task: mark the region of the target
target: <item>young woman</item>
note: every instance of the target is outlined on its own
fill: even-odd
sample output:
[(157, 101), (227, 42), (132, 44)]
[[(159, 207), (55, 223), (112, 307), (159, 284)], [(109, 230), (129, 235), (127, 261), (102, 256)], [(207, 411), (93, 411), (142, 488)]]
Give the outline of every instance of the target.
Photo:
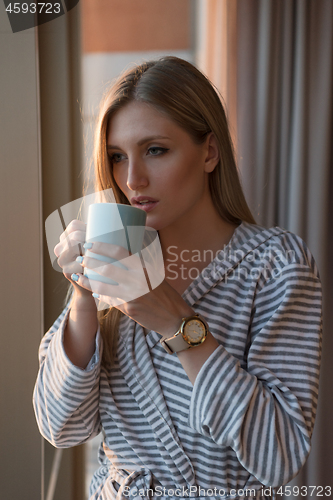
[[(74, 287), (70, 303), (43, 339), (40, 348), (40, 367), (34, 394), (34, 405), (40, 432), (56, 447), (69, 447), (86, 441), (102, 431), (103, 439), (99, 455), (101, 466), (92, 478), (90, 499), (137, 498), (268, 498), (275, 489), (291, 480), (299, 472), (309, 453), (317, 401), (321, 335), (321, 290), (318, 272), (312, 256), (300, 238), (281, 228), (264, 229), (256, 225), (244, 198), (237, 172), (225, 114), (220, 99), (211, 84), (194, 66), (178, 58), (167, 57), (140, 65), (121, 76), (106, 96), (101, 110), (96, 139), (96, 190), (113, 189), (117, 202), (136, 206), (147, 212), (147, 225), (158, 232), (164, 259), (165, 278), (160, 285), (135, 299), (112, 307), (118, 293), (114, 286), (90, 280), (83, 275), (83, 269), (95, 268), (95, 260), (79, 254), (77, 243), (85, 243), (85, 225), (77, 220), (70, 224), (55, 249), (59, 264)], [(124, 270), (109, 264), (97, 271), (127, 286), (140, 287), (135, 268)], [(94, 242), (92, 252), (122, 260), (129, 253), (117, 246)], [(96, 303), (101, 298), (111, 306), (108, 312), (97, 312)]]

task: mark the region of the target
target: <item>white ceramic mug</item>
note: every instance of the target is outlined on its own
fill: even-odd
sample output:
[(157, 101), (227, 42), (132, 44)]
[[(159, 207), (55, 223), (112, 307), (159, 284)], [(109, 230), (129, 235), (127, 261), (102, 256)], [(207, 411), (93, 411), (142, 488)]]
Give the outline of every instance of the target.
[[(133, 254), (137, 253), (141, 251), (145, 232), (146, 216), (146, 212), (138, 208), (123, 204), (111, 203), (96, 203), (89, 206), (87, 223), (86, 238), (86, 243), (100, 242), (118, 245), (123, 247)], [(85, 269), (84, 275), (90, 279), (100, 281), (109, 284), (117, 285), (118, 283), (113, 280), (106, 278), (91, 270)], [(89, 250), (86, 250), (85, 255), (105, 262), (112, 263), (117, 266), (126, 269), (118, 260), (95, 254)]]

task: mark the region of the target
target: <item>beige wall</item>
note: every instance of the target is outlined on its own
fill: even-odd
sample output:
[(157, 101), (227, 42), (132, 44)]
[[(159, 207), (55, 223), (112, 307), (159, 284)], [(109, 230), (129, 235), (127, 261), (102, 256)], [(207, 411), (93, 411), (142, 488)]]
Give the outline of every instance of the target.
[(34, 417), (32, 402), (33, 387), (38, 367), (37, 352), (43, 328), (42, 313), (42, 232), (40, 187), (41, 183), (41, 172), (39, 142), (39, 122), (37, 86), (37, 65), (36, 42), (34, 29), (13, 34), (5, 10), (4, 2), (0, 2), (0, 100), (1, 104), (0, 157), (0, 249), (1, 268), (0, 289), (1, 345), (0, 380), (0, 498), (4, 500), (15, 499), (39, 499), (41, 479), (41, 440)]
[(182, 50), (190, 48), (190, 0), (81, 0), (82, 18), (83, 52), (107, 52), (134, 51)]
[[(42, 185), (42, 205), (43, 223), (50, 214), (62, 206), (80, 197), (82, 192), (81, 158), (82, 138), (80, 107), (80, 8), (75, 8), (65, 15), (49, 23), (45, 23), (38, 28), (39, 72), (40, 115), (41, 131)], [(83, 461), (83, 446), (62, 450), (59, 474), (55, 489), (53, 500), (84, 500)], [(45, 331), (51, 326), (62, 310), (65, 296), (68, 288), (68, 283), (61, 273), (54, 271), (48, 253), (45, 236), (44, 241), (44, 319)], [(45, 441), (45, 494), (47, 494), (55, 451), (54, 447)]]
[[(44, 500), (42, 485), (45, 470), (45, 495), (47, 488), (55, 448), (42, 440), (35, 420), (32, 403), (32, 395), (38, 369), (38, 348), (42, 335), (59, 314), (67, 287), (64, 278), (52, 268), (45, 244), (44, 220), (53, 210), (79, 196), (81, 192), (82, 178), (79, 174), (81, 166), (81, 148), (79, 144), (82, 137), (79, 96), (80, 73), (79, 68), (80, 43), (78, 35), (78, 10), (74, 9), (70, 13), (42, 26), (39, 31), (34, 28), (13, 34), (2, 2), (0, 2), (0, 100), (1, 104), (0, 145), (1, 155), (0, 170), (0, 257), (2, 265), (0, 283), (1, 348), (0, 375), (0, 500)], [(54, 500), (83, 500), (82, 455), (79, 447), (64, 451)]]

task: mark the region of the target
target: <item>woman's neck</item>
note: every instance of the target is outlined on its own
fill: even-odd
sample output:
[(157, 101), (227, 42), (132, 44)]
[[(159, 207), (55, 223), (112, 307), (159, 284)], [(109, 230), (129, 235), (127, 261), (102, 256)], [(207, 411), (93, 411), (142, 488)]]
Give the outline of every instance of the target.
[(207, 249), (222, 250), (224, 245), (229, 242), (237, 225), (227, 222), (220, 216), (212, 202), (209, 200), (197, 207), (195, 212), (191, 211), (183, 216), (171, 225), (159, 230), (159, 236), (163, 252), (166, 252), (170, 246), (176, 246), (180, 251), (185, 250), (202, 250)]
[(166, 227), (159, 231), (159, 235), (164, 259), (166, 280), (181, 294), (187, 287), (215, 257), (219, 251), (223, 250), (224, 246), (228, 244), (237, 226), (229, 223), (222, 219), (212, 203), (199, 212), (195, 218), (192, 213), (190, 217), (184, 217), (171, 226)]

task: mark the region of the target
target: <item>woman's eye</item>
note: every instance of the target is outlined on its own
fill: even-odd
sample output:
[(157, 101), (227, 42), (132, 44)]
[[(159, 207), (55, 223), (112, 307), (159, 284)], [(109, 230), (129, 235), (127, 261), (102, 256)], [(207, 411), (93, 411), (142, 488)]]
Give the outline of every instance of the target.
[(167, 148), (157, 147), (150, 147), (148, 150), (148, 154), (154, 156), (158, 156), (163, 154), (167, 152), (168, 150)]
[(110, 155), (110, 159), (112, 163), (117, 163), (121, 162), (124, 158), (124, 155), (120, 153), (112, 153), (114, 154)]

